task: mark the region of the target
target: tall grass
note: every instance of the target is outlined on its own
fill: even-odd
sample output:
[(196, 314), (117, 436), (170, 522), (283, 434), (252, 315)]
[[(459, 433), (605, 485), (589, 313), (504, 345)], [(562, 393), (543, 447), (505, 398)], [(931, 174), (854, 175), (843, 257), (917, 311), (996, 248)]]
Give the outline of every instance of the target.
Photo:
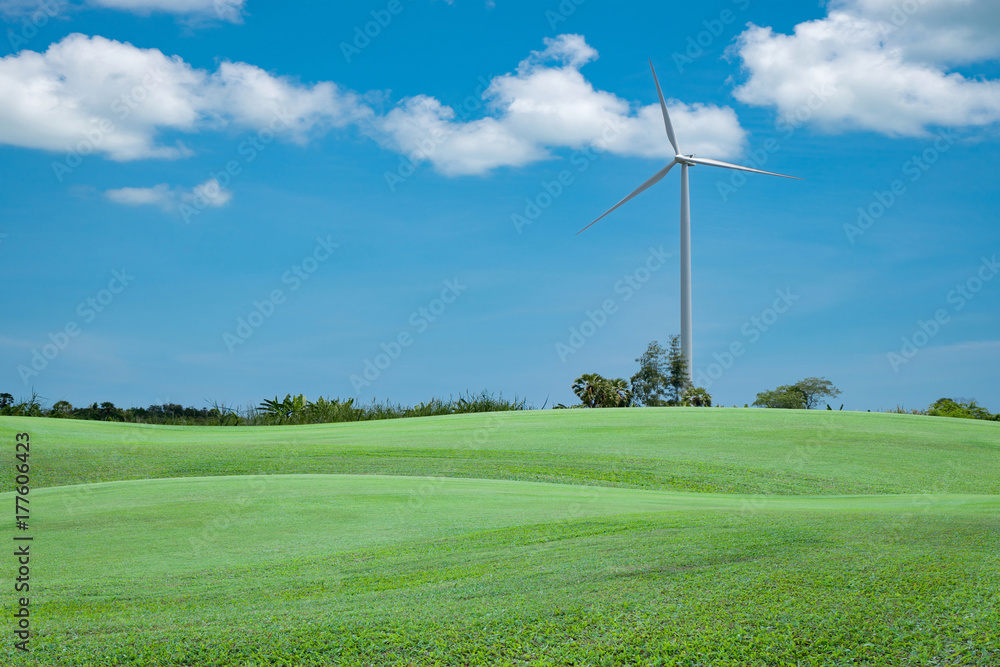
[(265, 426), (299, 424), (314, 424), (377, 420), (489, 412), (531, 410), (525, 399), (518, 398), (508, 399), (503, 397), (502, 392), (495, 395), (485, 390), (477, 394), (468, 393), (446, 399), (434, 398), (414, 406), (408, 406), (386, 400), (373, 399), (368, 404), (356, 404), (354, 399), (325, 398), (321, 396), (314, 401), (308, 401), (301, 395), (293, 397), (288, 394), (282, 401), (276, 397), (263, 402), (259, 405), (236, 409), (214, 402), (213, 407), (219, 414), (219, 425), (246, 426)]

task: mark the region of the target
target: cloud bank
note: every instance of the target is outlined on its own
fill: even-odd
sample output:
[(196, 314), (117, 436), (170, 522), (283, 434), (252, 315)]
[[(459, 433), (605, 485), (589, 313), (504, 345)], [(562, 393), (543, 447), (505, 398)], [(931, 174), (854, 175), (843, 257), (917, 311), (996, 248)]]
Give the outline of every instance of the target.
[(812, 123), (827, 131), (870, 130), (893, 136), (925, 136), (935, 127), (975, 129), (1000, 122), (1000, 81), (963, 75), (955, 68), (1000, 58), (1000, 5), (993, 0), (835, 0), (825, 18), (798, 24), (790, 35), (776, 33), (770, 28), (751, 25), (738, 39), (731, 52), (740, 58), (748, 79), (734, 91), (737, 98), (744, 103), (775, 108), (781, 118), (790, 119), (809, 105), (819, 87), (826, 91), (824, 104), (810, 110)]
[[(336, 129), (351, 127), (389, 149), (429, 163), (446, 175), (483, 174), (500, 167), (518, 167), (550, 158), (560, 149), (575, 149), (600, 144), (617, 155), (672, 158), (657, 105), (640, 105), (593, 87), (580, 70), (599, 55), (580, 35), (564, 35), (545, 41), (545, 48), (522, 61), (514, 72), (494, 77), (480, 94), (477, 118), (460, 119), (456, 111), (429, 94), (405, 98), (384, 112), (376, 112), (364, 96), (327, 81), (305, 84), (242, 62), (224, 62), (213, 72), (192, 67), (179, 57), (98, 36), (72, 34), (41, 53), (28, 50), (0, 59), (0, 98), (9, 101), (0, 107), (0, 143), (57, 152), (70, 150), (84, 138), (98, 136), (90, 150), (113, 160), (176, 159), (193, 153), (186, 141), (202, 132), (257, 129), (279, 117), (289, 127), (283, 138), (303, 144)], [(685, 152), (704, 153), (720, 158), (737, 158), (747, 139), (732, 108), (672, 101), (668, 104)], [(150, 3), (104, 0), (144, 6)]]

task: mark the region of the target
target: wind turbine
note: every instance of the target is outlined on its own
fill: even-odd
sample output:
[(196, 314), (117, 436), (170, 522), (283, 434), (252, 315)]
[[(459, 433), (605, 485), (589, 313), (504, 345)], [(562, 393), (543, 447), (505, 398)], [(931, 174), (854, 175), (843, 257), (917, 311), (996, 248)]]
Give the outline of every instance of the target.
[(657, 183), (664, 178), (675, 165), (681, 165), (681, 227), (680, 231), (681, 253), (681, 274), (680, 278), (681, 294), (681, 345), (683, 354), (687, 362), (688, 378), (690, 382), (693, 373), (692, 352), (691, 258), (690, 229), (689, 166), (704, 165), (801, 180), (797, 177), (751, 168), (717, 160), (681, 154), (660, 86), (651, 59), (650, 64), (659, 99), (668, 139), (675, 153), (673, 161), (655, 174), (644, 183), (614, 206), (577, 233), (581, 233), (609, 214)]

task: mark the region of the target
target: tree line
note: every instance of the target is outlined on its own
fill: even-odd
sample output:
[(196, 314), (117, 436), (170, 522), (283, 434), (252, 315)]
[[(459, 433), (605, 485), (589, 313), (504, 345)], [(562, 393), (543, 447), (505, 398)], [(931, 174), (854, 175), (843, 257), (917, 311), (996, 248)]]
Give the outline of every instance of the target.
[[(606, 378), (596, 373), (583, 374), (572, 383), (572, 390), (581, 402), (572, 406), (557, 404), (555, 409), (582, 408), (651, 407), (711, 407), (713, 399), (706, 389), (693, 386), (678, 335), (670, 336), (669, 347), (665, 348), (657, 341), (652, 341), (642, 355), (635, 360), (639, 365), (639, 370), (627, 381), (623, 378)], [(841, 392), (831, 381), (821, 377), (809, 377), (792, 384), (758, 392), (752, 406), (774, 409), (817, 409), (828, 399), (835, 399)], [(904, 410), (900, 408), (891, 411), (933, 416), (942, 416), (1000, 421), (1000, 414), (993, 414), (973, 400), (941, 398), (925, 410)], [(826, 410), (834, 409), (827, 402)]]
[(266, 399), (259, 404), (236, 409), (216, 402), (209, 408), (184, 407), (177, 404), (152, 405), (146, 408), (119, 408), (111, 402), (94, 403), (78, 409), (66, 401), (59, 401), (46, 409), (37, 393), (17, 402), (10, 393), (0, 393), (0, 415), (38, 417), (166, 425), (211, 426), (256, 426), (331, 423), (349, 421), (362, 421), (469, 413), (532, 410), (525, 399), (508, 399), (484, 390), (477, 395), (467, 392), (456, 398), (434, 399), (411, 406), (373, 399), (370, 403), (356, 403), (355, 399), (323, 398), (309, 400), (303, 395), (287, 395), (283, 398)]

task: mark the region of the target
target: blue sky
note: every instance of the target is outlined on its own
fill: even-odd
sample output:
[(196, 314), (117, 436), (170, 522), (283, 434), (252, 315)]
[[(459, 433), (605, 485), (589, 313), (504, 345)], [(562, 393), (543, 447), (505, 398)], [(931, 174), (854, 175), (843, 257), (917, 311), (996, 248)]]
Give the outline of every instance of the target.
[(108, 400), (124, 406), (164, 402), (245, 404), (285, 393), (414, 401), (484, 389), (525, 397), (534, 405), (575, 402), (569, 386), (583, 372), (628, 378), (649, 341), (679, 333), (679, 173), (675, 173), (580, 236), (576, 232), (671, 160), (647, 60), (655, 64), (683, 151), (803, 177), (797, 181), (698, 167), (691, 169), (695, 375), (721, 405), (744, 405), (760, 391), (813, 375), (829, 377), (842, 391), (845, 409), (924, 407), (941, 396), (974, 398), (1000, 411), (1000, 285), (997, 174), (1000, 109), (1000, 8), (986, 0), (841, 0), (827, 4), (717, 0), (699, 3), (560, 1), (409, 0), (343, 3), (242, 0), (0, 0), (4, 38), (0, 38), (0, 391), (80, 404)]

